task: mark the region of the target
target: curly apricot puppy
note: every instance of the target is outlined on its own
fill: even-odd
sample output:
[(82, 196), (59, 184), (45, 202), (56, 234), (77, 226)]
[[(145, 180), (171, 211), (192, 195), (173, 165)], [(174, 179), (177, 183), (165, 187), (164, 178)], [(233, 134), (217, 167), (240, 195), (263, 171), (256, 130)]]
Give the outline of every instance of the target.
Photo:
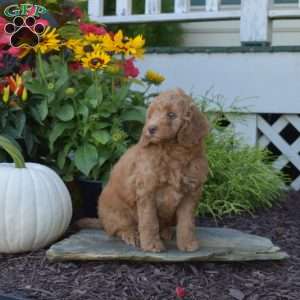
[[(206, 119), (199, 111), (190, 97), (181, 90), (162, 92), (151, 104), (148, 110), (147, 119), (142, 135), (138, 144), (130, 148), (121, 158), (112, 171), (109, 181), (99, 199), (98, 211), (103, 228), (110, 235), (119, 237), (128, 244), (140, 247), (145, 251), (159, 252), (165, 250), (164, 241), (172, 238), (171, 226), (177, 225), (176, 231), (177, 247), (183, 251), (196, 251), (200, 246), (195, 234), (195, 224), (194, 213), (201, 194), (201, 190), (207, 176), (208, 167), (203, 145), (203, 138), (207, 135), (209, 127)], [(83, 227), (95, 227), (95, 219), (83, 219), (79, 225)]]

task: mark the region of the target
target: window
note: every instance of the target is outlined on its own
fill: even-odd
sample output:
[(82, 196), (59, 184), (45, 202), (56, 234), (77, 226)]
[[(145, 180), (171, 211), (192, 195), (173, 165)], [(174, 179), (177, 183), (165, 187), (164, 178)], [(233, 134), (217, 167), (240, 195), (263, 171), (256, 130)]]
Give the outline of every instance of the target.
[[(222, 0), (222, 2), (221, 0), (222, 4), (228, 5), (233, 4), (240, 4), (241, 0)], [(206, 0), (191, 0), (191, 4), (194, 5), (205, 5)]]
[[(225, 5), (239, 5), (241, 2), (241, 0), (222, 0), (221, 3)], [(298, 3), (298, 0), (274, 0), (274, 3), (277, 4), (287, 4)], [(191, 4), (194, 5), (205, 5), (206, 0), (191, 0)]]
[(277, 4), (282, 4), (286, 3), (289, 4), (294, 3), (298, 3), (298, 0), (274, 0), (274, 3)]

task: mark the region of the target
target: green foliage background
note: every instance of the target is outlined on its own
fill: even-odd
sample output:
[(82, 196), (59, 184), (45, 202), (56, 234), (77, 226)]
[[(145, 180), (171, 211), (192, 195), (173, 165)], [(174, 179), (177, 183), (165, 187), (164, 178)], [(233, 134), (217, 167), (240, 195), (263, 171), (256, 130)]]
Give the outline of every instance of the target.
[[(207, 153), (210, 170), (208, 180), (204, 187), (203, 194), (197, 210), (197, 215), (210, 215), (216, 218), (220, 218), (226, 215), (233, 215), (245, 212), (252, 213), (257, 209), (262, 207), (269, 208), (274, 204), (279, 201), (280, 197), (283, 192), (287, 178), (279, 171), (272, 166), (271, 154), (266, 151), (256, 147), (248, 145), (229, 128), (223, 126), (224, 122), (228, 119), (222, 109), (221, 105), (218, 105), (217, 112), (209, 113), (214, 100), (203, 97), (199, 102), (202, 111), (207, 111), (209, 117), (212, 130), (206, 141)], [(244, 118), (240, 112), (236, 112), (239, 118)]]

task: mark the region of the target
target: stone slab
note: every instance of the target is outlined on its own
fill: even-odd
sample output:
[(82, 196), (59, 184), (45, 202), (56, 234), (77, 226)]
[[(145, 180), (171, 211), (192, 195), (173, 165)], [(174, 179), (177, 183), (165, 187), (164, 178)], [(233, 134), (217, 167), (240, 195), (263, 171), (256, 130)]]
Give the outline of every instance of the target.
[(288, 258), (288, 254), (283, 251), (272, 243), (269, 239), (262, 237), (227, 228), (223, 228), (197, 227), (197, 234), (202, 246), (199, 251), (193, 252), (182, 252), (177, 250), (175, 241), (166, 244), (168, 251), (159, 253), (144, 252), (134, 247), (127, 245), (117, 238), (113, 238), (106, 235), (104, 231), (93, 229), (85, 229), (53, 245), (47, 252), (47, 258), (51, 261), (99, 261), (118, 260), (133, 261), (156, 262), (175, 262), (198, 261), (243, 261), (266, 260), (282, 260)]

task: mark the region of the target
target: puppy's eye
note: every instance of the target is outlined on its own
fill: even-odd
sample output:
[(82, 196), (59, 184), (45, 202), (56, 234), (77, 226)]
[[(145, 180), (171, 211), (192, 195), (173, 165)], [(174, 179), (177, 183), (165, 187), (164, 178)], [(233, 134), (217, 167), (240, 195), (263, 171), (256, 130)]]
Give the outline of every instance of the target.
[(168, 112), (167, 115), (169, 119), (173, 119), (172, 120), (177, 118), (177, 117), (176, 113), (172, 112)]

